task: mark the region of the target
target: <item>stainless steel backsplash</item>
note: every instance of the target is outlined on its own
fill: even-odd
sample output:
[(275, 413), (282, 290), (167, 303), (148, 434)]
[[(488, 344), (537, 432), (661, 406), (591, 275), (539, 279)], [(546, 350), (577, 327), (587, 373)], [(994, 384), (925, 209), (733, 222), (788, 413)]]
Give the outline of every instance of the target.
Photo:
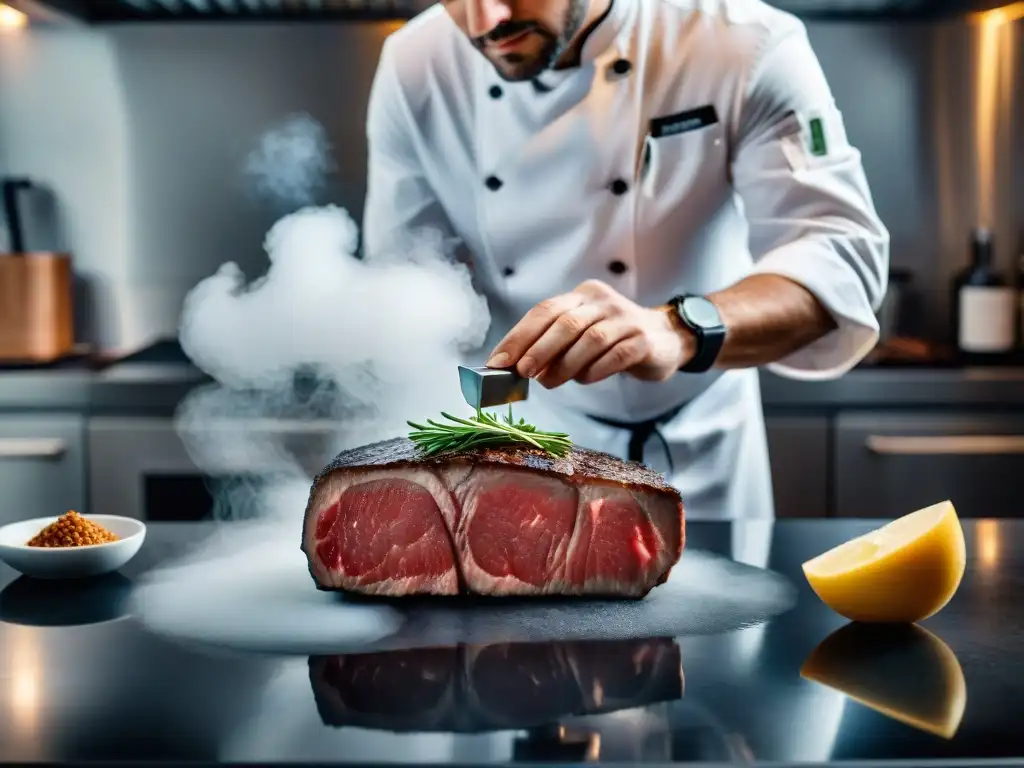
[(878, 209), (892, 233), (892, 266), (913, 270), (915, 290), (922, 300), (915, 326), (935, 339), (947, 333), (951, 274), (967, 264), (970, 229), (986, 225), (995, 232), (996, 253), (1001, 269), (1008, 273), (1024, 240), (1024, 21), (995, 12), (958, 21), (918, 24), (811, 24), (810, 34), (844, 113), (851, 138), (860, 148)]
[[(361, 24), (133, 25), (88, 29), (59, 29), (0, 36), (0, 173), (27, 174), (53, 186), (63, 201), (66, 232), (79, 269), (90, 287), (81, 302), (82, 337), (112, 348), (128, 348), (176, 331), (178, 312), (186, 291), (225, 261), (236, 261), (250, 277), (265, 269), (261, 239), (280, 211), (252, 197), (242, 174), (244, 158), (267, 128), (296, 113), (306, 112), (327, 127), (338, 170), (320, 200), (336, 202), (360, 217), (364, 187), (366, 101), (387, 24)], [(811, 23), (809, 32), (846, 119), (851, 140), (861, 149), (877, 206), (892, 233), (893, 266), (911, 269), (923, 302), (917, 326), (934, 337), (945, 333), (950, 274), (966, 262), (969, 230), (980, 223), (994, 229), (1001, 268), (1009, 271), (1024, 224), (1024, 22), (1006, 15), (937, 23)]]

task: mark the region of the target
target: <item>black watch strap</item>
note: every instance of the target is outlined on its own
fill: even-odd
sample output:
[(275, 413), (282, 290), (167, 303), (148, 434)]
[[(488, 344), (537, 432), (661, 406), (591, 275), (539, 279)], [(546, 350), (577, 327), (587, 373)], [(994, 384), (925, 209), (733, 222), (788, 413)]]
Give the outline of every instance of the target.
[(691, 359), (679, 369), (682, 373), (702, 373), (711, 369), (716, 362), (725, 340), (726, 329), (717, 310), (712, 302), (705, 297), (692, 294), (683, 294), (670, 300), (669, 304), (674, 307), (681, 322), (694, 334), (696, 345), (695, 353)]

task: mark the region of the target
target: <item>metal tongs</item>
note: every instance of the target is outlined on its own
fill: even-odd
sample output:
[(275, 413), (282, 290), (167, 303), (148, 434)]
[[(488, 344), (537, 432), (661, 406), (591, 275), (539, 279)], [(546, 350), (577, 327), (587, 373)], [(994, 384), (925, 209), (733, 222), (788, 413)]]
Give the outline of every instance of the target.
[(459, 365), (459, 374), (461, 390), (468, 404), (477, 410), (526, 400), (528, 396), (529, 379), (520, 376), (515, 369), (498, 369), (483, 367), (467, 367)]

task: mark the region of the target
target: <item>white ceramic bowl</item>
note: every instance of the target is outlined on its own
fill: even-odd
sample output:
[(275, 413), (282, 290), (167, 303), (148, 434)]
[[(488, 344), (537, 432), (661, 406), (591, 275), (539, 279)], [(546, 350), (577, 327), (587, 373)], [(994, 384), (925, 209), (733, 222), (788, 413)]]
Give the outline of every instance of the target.
[(60, 548), (28, 547), (27, 542), (41, 530), (58, 519), (57, 517), (41, 518), (16, 522), (0, 528), (0, 560), (27, 576), (45, 579), (69, 579), (96, 576), (115, 571), (127, 564), (139, 551), (145, 538), (146, 528), (144, 523), (133, 518), (108, 515), (87, 515), (87, 519), (100, 525), (120, 537), (118, 541), (96, 545)]

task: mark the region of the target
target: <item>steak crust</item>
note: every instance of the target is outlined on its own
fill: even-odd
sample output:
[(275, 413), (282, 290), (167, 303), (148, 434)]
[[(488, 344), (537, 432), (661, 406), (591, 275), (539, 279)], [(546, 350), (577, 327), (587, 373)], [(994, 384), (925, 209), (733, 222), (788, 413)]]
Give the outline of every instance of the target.
[(403, 437), (399, 437), (341, 452), (325, 467), (314, 481), (311, 498), (322, 478), (339, 469), (363, 469), (373, 467), (429, 466), (446, 467), (458, 462), (468, 462), (472, 464), (517, 467), (559, 476), (567, 482), (579, 484), (595, 480), (632, 488), (652, 490), (673, 494), (681, 502), (678, 491), (666, 482), (662, 476), (643, 464), (623, 461), (610, 455), (574, 446), (566, 457), (558, 458), (532, 447), (518, 444), (505, 447), (449, 452), (427, 457), (413, 440)]

